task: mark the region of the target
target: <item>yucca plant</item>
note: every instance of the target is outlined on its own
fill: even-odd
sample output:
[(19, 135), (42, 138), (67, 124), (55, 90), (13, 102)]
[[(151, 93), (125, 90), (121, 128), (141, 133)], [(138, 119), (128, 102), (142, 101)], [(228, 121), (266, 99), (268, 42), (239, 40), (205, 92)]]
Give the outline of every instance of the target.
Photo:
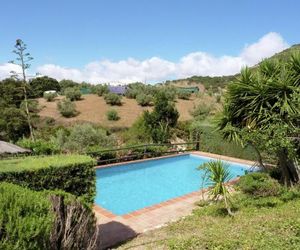
[(210, 161), (203, 164), (198, 167), (198, 170), (203, 170), (204, 172), (202, 181), (202, 185), (208, 185), (209, 187), (209, 191), (208, 193), (212, 200), (217, 201), (221, 198), (223, 198), (224, 203), (229, 215), (233, 215), (233, 214), (230, 207), (231, 202), (230, 198), (230, 194), (227, 185), (226, 187), (226, 182), (228, 182), (232, 177), (231, 173), (230, 173), (228, 165), (221, 161), (222, 160), (217, 160), (215, 161)]
[[(224, 109), (221, 117), (218, 122), (218, 129), (222, 132), (224, 137), (228, 139), (252, 145), (258, 153), (263, 151), (277, 157), (282, 174), (282, 181), (285, 185), (290, 186), (300, 183), (300, 174), (299, 153), (300, 149), (299, 145), (300, 123), (300, 53), (289, 56), (288, 61), (266, 60), (262, 62), (257, 68), (253, 69), (246, 68), (242, 70), (240, 76), (227, 86)], [(261, 154), (257, 154), (261, 166), (263, 166)]]

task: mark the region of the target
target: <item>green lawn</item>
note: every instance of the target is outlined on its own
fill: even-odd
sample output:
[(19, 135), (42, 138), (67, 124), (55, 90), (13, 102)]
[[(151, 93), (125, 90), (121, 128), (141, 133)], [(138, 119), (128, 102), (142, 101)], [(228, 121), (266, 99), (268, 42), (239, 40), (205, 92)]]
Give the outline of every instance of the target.
[(146, 233), (127, 243), (121, 246), (120, 249), (180, 249), (184, 250), (191, 249), (270, 249), (300, 249), (300, 198), (295, 198), (294, 200), (284, 201), (284, 199), (271, 197), (255, 199), (239, 195), (235, 200), (236, 209), (234, 218), (224, 215), (224, 211), (220, 205), (212, 205), (202, 208), (196, 209), (192, 215), (177, 222), (173, 223), (166, 227)]
[(35, 170), (52, 166), (53, 167), (58, 167), (75, 164), (79, 164), (93, 161), (93, 160), (90, 156), (80, 155), (53, 155), (55, 156), (36, 157), (32, 157), (16, 158), (5, 160), (0, 160), (0, 172), (16, 172), (26, 170)]

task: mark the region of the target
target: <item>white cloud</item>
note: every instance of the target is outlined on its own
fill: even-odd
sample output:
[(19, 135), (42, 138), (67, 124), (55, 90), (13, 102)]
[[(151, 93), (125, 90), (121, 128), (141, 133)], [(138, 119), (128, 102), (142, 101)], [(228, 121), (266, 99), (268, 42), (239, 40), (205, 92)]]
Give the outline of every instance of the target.
[(13, 71), (19, 73), (21, 73), (21, 69), (20, 66), (18, 66), (14, 64), (8, 63), (3, 63), (5, 64), (0, 64), (0, 79), (2, 79), (7, 78), (11, 76), (10, 72)]
[(279, 34), (274, 32), (271, 32), (264, 36), (257, 42), (245, 47), (241, 54), (241, 58), (248, 64), (254, 65), (263, 59), (269, 57), (282, 50), (288, 47), (288, 45), (284, 40)]
[[(289, 46), (278, 33), (270, 32), (261, 38), (256, 42), (250, 45), (246, 45), (238, 56), (233, 56), (225, 55), (220, 57), (216, 57), (210, 54), (201, 51), (190, 53), (183, 57), (177, 62), (173, 62), (156, 57), (141, 61), (131, 58), (115, 62), (108, 60), (95, 61), (88, 64), (82, 69), (70, 68), (52, 64), (46, 64), (37, 68), (37, 72), (53, 77), (59, 80), (64, 79), (71, 79), (77, 81), (84, 81), (94, 83), (117, 82), (125, 83), (138, 81), (147, 82), (157, 82), (175, 78), (182, 78), (197, 75), (207, 75), (211, 76), (224, 75), (231, 75), (239, 72), (241, 68), (246, 65), (251, 66), (255, 65), (264, 58), (269, 57)], [(7, 69), (0, 66), (0, 79)]]

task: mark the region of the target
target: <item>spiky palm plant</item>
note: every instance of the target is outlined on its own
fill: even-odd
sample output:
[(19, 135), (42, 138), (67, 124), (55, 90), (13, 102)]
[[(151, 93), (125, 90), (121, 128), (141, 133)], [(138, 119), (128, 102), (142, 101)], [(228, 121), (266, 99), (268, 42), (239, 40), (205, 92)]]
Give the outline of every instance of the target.
[(204, 184), (209, 186), (209, 194), (214, 201), (218, 200), (221, 198), (223, 198), (224, 203), (229, 215), (233, 215), (233, 214), (230, 207), (231, 200), (230, 202), (230, 195), (227, 185), (226, 187), (226, 182), (228, 182), (232, 177), (231, 173), (230, 173), (228, 165), (223, 162), (220, 160), (218, 160), (214, 161), (210, 161), (203, 164), (197, 169), (205, 171), (204, 172), (202, 181), (202, 185), (205, 185)]
[[(262, 62), (254, 71), (247, 68), (243, 69), (239, 78), (228, 85), (224, 110), (221, 118), (218, 123), (218, 128), (222, 131), (225, 138), (237, 141), (244, 141), (244, 143), (249, 143), (263, 150), (272, 148), (273, 152), (277, 155), (280, 162), (280, 166), (282, 170), (283, 180), (286, 185), (291, 185), (300, 181), (300, 169), (295, 152), (293, 157), (286, 152), (291, 152), (295, 144), (290, 138), (295, 138), (299, 140), (300, 116), (300, 105), (298, 101), (300, 93), (300, 54), (295, 54), (291, 56), (287, 62), (271, 61), (267, 60)], [(287, 131), (282, 131), (285, 127)], [(271, 147), (270, 145), (277, 145)]]

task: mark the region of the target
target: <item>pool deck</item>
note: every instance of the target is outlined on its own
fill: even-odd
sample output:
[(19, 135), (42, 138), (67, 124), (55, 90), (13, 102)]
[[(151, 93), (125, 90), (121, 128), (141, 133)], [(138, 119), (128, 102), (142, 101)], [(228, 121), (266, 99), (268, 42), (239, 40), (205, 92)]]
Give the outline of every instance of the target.
[[(100, 230), (100, 235), (101, 249), (105, 249), (130, 239), (144, 232), (164, 226), (170, 222), (178, 220), (183, 217), (189, 215), (196, 206), (195, 203), (201, 199), (202, 195), (206, 198), (206, 193), (207, 189), (196, 191), (183, 196), (177, 197), (158, 204), (135, 211), (131, 213), (120, 216), (114, 214), (97, 205), (94, 205), (94, 210)], [(246, 160), (198, 151), (193, 151), (185, 154), (191, 154), (208, 157), (249, 165), (254, 165), (255, 162)], [(184, 154), (177, 154), (176, 155), (164, 156), (155, 158), (155, 159), (168, 158)], [(99, 168), (121, 165), (119, 163), (96, 167)], [(136, 162), (151, 160), (150, 159), (127, 162), (125, 164)], [(228, 184), (232, 184), (237, 180), (233, 180)]]

